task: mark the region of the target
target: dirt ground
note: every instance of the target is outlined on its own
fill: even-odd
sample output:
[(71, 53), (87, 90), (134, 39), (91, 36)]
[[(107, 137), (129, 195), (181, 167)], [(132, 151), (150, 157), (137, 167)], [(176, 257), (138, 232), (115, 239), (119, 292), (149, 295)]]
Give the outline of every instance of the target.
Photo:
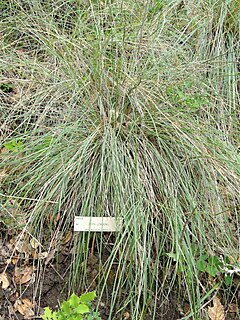
[[(54, 309), (58, 307), (60, 302), (66, 299), (68, 295), (68, 280), (71, 261), (71, 243), (66, 251), (49, 260), (45, 258), (44, 252), (40, 255), (32, 257), (37, 245), (34, 241), (27, 243), (19, 239), (14, 231), (9, 233), (1, 222), (0, 224), (0, 320), (5, 320), (40, 319), (44, 307), (48, 306)], [(177, 298), (174, 292), (168, 301), (164, 304), (159, 309), (155, 318), (157, 320), (179, 319), (180, 315), (178, 311)], [(109, 319), (109, 309), (107, 299), (103, 294), (100, 303), (100, 313), (103, 320)], [(89, 283), (94, 283), (93, 280), (97, 272), (97, 257), (93, 257), (94, 264), (89, 265), (88, 272), (88, 277)], [(130, 312), (125, 312), (125, 314), (111, 320), (123, 320), (132, 319)], [(109, 281), (108, 293), (111, 292), (111, 284)], [(152, 316), (146, 316), (145, 319), (152, 319)]]
[[(37, 242), (30, 237), (25, 240), (18, 237), (21, 234), (12, 229), (7, 229), (5, 225), (0, 222), (0, 320), (5, 320), (40, 319), (45, 307), (48, 306), (55, 310), (63, 300), (67, 299), (68, 295), (68, 284), (72, 259), (72, 241), (69, 241), (71, 237), (67, 236), (67, 242), (64, 246), (65, 249), (58, 254), (54, 251), (50, 252), (47, 256), (45, 252), (40, 252)], [(145, 315), (144, 320), (175, 320), (180, 319), (187, 314), (189, 307), (187, 301), (180, 300), (176, 292), (172, 289), (171, 293), (165, 301), (158, 301), (157, 311), (154, 319), (152, 315)], [(99, 258), (93, 254), (89, 259), (89, 264), (87, 270), (87, 280), (89, 287), (89, 291), (95, 290), (96, 286), (95, 278), (98, 273), (99, 265)], [(100, 306), (99, 311), (103, 320), (109, 320), (110, 309), (108, 297), (114, 294), (111, 279), (107, 279), (107, 289), (108, 293), (102, 295), (101, 301), (97, 300)], [(138, 320), (131, 317), (131, 312), (126, 308), (123, 314), (114, 317), (110, 320)], [(240, 320), (237, 312), (229, 308), (225, 320)], [(107, 253), (104, 253), (102, 259), (107, 260)], [(76, 290), (76, 294), (82, 294), (81, 290)], [(201, 320), (210, 320), (207, 316)], [(114, 278), (114, 270), (111, 270), (112, 276)]]

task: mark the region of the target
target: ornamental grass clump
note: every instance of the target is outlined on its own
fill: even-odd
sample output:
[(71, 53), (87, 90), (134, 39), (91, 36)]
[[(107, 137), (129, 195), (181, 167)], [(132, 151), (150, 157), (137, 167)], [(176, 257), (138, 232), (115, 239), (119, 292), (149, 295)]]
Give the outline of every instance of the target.
[[(134, 319), (155, 318), (175, 285), (179, 283), (178, 294), (190, 304), (190, 316), (197, 317), (213, 286), (202, 282), (196, 262), (203, 254), (236, 257), (239, 233), (237, 229), (239, 192), (239, 155), (237, 149), (237, 109), (240, 100), (236, 90), (236, 65), (232, 59), (239, 45), (236, 41), (237, 30), (226, 19), (226, 15), (216, 16), (214, 5), (211, 6), (215, 28), (221, 24), (221, 32), (210, 34), (210, 25), (205, 22), (208, 14), (204, 2), (193, 8), (190, 4), (179, 5), (172, 2), (154, 5), (131, 1), (106, 3), (100, 2), (79, 3), (74, 1), (39, 3), (26, 1), (21, 6), (21, 0), (14, 10), (17, 14), (5, 17), (1, 24), (3, 31), (1, 39), (1, 69), (5, 78), (11, 78), (16, 93), (4, 93), (0, 111), (3, 127), (2, 167), (8, 167), (8, 172), (1, 185), (5, 203), (13, 197), (28, 217), (25, 229), (35, 234), (44, 245), (57, 242), (73, 224), (74, 216), (107, 216), (122, 217), (123, 225), (121, 231), (113, 235), (79, 233), (74, 235), (74, 251), (69, 286), (88, 287), (87, 270), (90, 252), (98, 256), (97, 281), (99, 301), (104, 294), (110, 306), (109, 319), (128, 309)], [(216, 62), (215, 41), (220, 48), (226, 33), (228, 37), (221, 52), (222, 65)], [(113, 268), (115, 273), (109, 290), (109, 280)], [(9, 145), (21, 145), (21, 148), (9, 149)], [(187, 22), (188, 15), (194, 11), (193, 18)], [(203, 48), (203, 40), (208, 49)]]

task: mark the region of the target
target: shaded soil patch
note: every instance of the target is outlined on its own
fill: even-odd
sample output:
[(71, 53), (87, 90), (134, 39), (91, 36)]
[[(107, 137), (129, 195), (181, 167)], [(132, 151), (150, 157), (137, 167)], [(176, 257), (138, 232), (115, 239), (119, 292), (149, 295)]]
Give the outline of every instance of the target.
[[(21, 240), (16, 244), (16, 235), (13, 231), (8, 234), (4, 224), (1, 225), (0, 254), (0, 274), (7, 278), (2, 278), (0, 293), (0, 320), (29, 319), (38, 319), (39, 315), (43, 313), (43, 308), (48, 306), (55, 310), (62, 301), (67, 299), (69, 293), (68, 290), (68, 283), (72, 256), (71, 251), (71, 244), (67, 246), (64, 253), (57, 254), (49, 261), (41, 259), (40, 253), (38, 259), (33, 259), (29, 253), (25, 241)], [(154, 319), (158, 320), (167, 319), (177, 319), (181, 316), (178, 311), (177, 295), (173, 292), (169, 299), (162, 303), (162, 301), (156, 301), (160, 304)], [(112, 284), (112, 280), (108, 278), (107, 285), (107, 294), (103, 293), (100, 301), (96, 301), (95, 304), (99, 303), (99, 310), (103, 320), (109, 319), (109, 296), (113, 295)], [(98, 273), (98, 258), (94, 254), (89, 260), (89, 264), (87, 270), (87, 279), (89, 283), (89, 291), (96, 289), (97, 284), (95, 280)], [(115, 317), (115, 319), (132, 319), (130, 311), (126, 308), (122, 313)], [(153, 315), (147, 315), (147, 311), (144, 319), (153, 319)], [(115, 270), (111, 270), (111, 277), (115, 276)], [(106, 252), (102, 259), (107, 260), (107, 254)], [(80, 290), (76, 294), (81, 294)], [(32, 242), (33, 247), (35, 242)]]

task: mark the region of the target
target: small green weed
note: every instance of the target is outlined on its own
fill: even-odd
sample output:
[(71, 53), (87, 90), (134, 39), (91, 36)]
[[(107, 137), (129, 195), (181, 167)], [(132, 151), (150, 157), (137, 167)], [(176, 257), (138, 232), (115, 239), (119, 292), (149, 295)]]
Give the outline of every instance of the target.
[(234, 270), (239, 267), (239, 263), (238, 262), (234, 263), (228, 263), (230, 262), (228, 258), (225, 258), (217, 256), (210, 256), (206, 254), (204, 254), (199, 257), (197, 261), (197, 269), (201, 272), (206, 273), (213, 278), (224, 276), (223, 281), (224, 279), (224, 283), (227, 287), (232, 285)]
[(24, 145), (22, 141), (20, 140), (14, 140), (16, 139), (12, 140), (4, 144), (4, 146), (6, 149), (10, 151), (15, 152), (23, 151), (24, 147)]
[[(34, 144), (36, 145), (30, 146), (28, 144), (29, 150), (31, 153), (33, 152), (42, 151), (43, 151), (50, 147), (51, 144), (56, 144), (57, 141), (56, 138), (55, 138), (51, 136), (48, 136), (42, 140), (38, 143)], [(25, 146), (22, 140), (14, 139), (4, 143), (5, 150), (6, 149), (12, 152), (21, 152), (25, 150), (26, 144)]]
[(167, 88), (167, 94), (169, 98), (173, 105), (178, 105), (176, 106), (184, 108), (198, 109), (200, 108), (209, 102), (206, 96), (201, 94), (198, 92), (194, 92), (194, 88), (192, 82), (190, 81), (186, 81), (181, 85), (175, 86), (171, 86)]
[(75, 294), (73, 293), (67, 301), (63, 301), (61, 305), (59, 310), (54, 312), (48, 307), (44, 309), (45, 311), (41, 318), (44, 320), (63, 320), (67, 319), (72, 320), (101, 320), (101, 318), (98, 312), (93, 312), (92, 302), (95, 298), (96, 296), (96, 292), (94, 291), (82, 295), (79, 297)]
[[(197, 257), (196, 265), (197, 269), (200, 273), (205, 274), (212, 278), (215, 283), (215, 280), (223, 280), (223, 282), (227, 287), (232, 285), (233, 279), (233, 275), (237, 269), (237, 274), (239, 271), (239, 262), (231, 263), (227, 257), (225, 257), (214, 255), (210, 255), (206, 253), (201, 255)], [(191, 277), (191, 272), (183, 257), (179, 257), (173, 252), (167, 254), (172, 260), (179, 263), (178, 270), (179, 273), (185, 273), (185, 276)]]
[(3, 83), (1, 84), (0, 85), (0, 90), (4, 92), (5, 93), (11, 93), (13, 90), (14, 86), (10, 83)]

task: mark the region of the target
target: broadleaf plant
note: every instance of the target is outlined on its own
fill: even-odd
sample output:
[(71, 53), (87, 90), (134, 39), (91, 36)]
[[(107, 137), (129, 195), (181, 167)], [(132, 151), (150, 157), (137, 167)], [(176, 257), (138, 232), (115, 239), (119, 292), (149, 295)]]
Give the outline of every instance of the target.
[(63, 301), (58, 311), (53, 311), (48, 307), (44, 308), (44, 314), (40, 317), (44, 320), (63, 320), (67, 319), (72, 320), (102, 320), (98, 312), (93, 311), (92, 303), (96, 296), (96, 292), (95, 291), (84, 294), (82, 294), (79, 298), (74, 292), (67, 301)]

